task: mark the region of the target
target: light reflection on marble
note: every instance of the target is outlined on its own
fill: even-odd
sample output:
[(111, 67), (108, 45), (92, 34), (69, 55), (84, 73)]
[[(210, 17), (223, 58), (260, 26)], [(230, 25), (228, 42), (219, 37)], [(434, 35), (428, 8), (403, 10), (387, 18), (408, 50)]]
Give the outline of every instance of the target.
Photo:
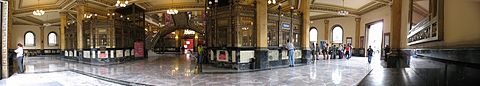
[(56, 71), (58, 72), (42, 73), (37, 73), (17, 74), (12, 76), (7, 79), (1, 80), (0, 82), (0, 86), (122, 86), (122, 85), (102, 80), (87, 76), (77, 73), (70, 71)]
[(349, 60), (343, 59), (321, 60), (315, 61), (315, 65), (310, 65), (287, 68), (282, 68), (262, 71), (238, 73), (224, 74), (195, 74), (195, 65), (191, 63), (190, 58), (184, 55), (165, 54), (160, 56), (152, 56), (147, 59), (121, 64), (106, 66), (95, 66), (59, 60), (53, 57), (29, 57), (26, 64), (27, 66), (27, 72), (44, 72), (60, 70), (66, 70), (70, 69), (77, 70), (118, 80), (155, 85), (179, 85), (183, 86), (187, 85), (204, 86), (206, 85), (211, 86), (239, 85), (243, 86), (258, 85), (275, 85), (273, 86), (282, 85), (294, 86), (317, 85), (328, 85), (326, 86), (337, 85), (346, 86), (355, 85), (363, 79), (371, 69), (380, 66), (374, 66), (367, 63), (367, 58), (363, 57), (354, 57)]

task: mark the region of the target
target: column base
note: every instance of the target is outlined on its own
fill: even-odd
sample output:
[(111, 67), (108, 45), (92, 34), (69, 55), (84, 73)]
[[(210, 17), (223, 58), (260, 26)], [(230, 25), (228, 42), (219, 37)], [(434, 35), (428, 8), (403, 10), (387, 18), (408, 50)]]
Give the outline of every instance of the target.
[(385, 59), (387, 64), (387, 68), (405, 68), (409, 67), (409, 57), (404, 55), (403, 54), (401, 50), (392, 50), (392, 52), (386, 55)]
[(268, 49), (256, 49), (255, 52), (255, 59), (254, 64), (251, 65), (255, 66), (252, 68), (257, 69), (265, 69), (269, 67), (268, 54)]
[(311, 64), (312, 62), (312, 51), (310, 50), (302, 50), (302, 54), (301, 63)]

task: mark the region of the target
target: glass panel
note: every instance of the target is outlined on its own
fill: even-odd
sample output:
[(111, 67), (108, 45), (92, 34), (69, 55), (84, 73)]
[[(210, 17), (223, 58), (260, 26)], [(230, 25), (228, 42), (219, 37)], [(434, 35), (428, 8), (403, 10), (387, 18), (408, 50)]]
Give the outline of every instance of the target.
[(49, 33), (48, 36), (48, 45), (51, 46), (57, 46), (57, 37), (55, 33)]
[(278, 27), (277, 23), (274, 23), (272, 22), (268, 24), (268, 36), (267, 38), (269, 47), (270, 46), (278, 46), (278, 31), (279, 27)]
[(240, 31), (239, 38), (240, 36), (239, 44), (240, 42), (241, 46), (254, 46), (254, 32), (253, 28), (254, 30), (253, 24), (254, 22), (253, 18), (247, 17), (241, 17), (240, 20), (240, 24), (239, 22), (240, 26), (239, 31)]
[(334, 43), (343, 43), (343, 39), (342, 41), (343, 35), (343, 31), (341, 27), (337, 26), (335, 27), (334, 28), (332, 32), (333, 42)]
[(25, 35), (25, 39), (24, 37), (25, 42), (25, 46), (35, 46), (35, 37), (33, 33), (31, 32), (27, 32)]
[(429, 21), (430, 5), (430, 0), (413, 0), (412, 7), (412, 15), (411, 13), (412, 17), (412, 26), (415, 26), (422, 23), (423, 22)]

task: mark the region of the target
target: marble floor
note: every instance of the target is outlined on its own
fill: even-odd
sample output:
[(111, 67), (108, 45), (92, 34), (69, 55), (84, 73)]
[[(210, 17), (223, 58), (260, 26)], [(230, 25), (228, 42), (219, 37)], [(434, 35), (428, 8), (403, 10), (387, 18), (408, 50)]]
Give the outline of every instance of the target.
[[(92, 84), (104, 86), (117, 85), (133, 85), (127, 83), (132, 83), (136, 85), (183, 86), (229, 86), (233, 85), (238, 86), (266, 86), (264, 85), (273, 86), (345, 86), (357, 85), (373, 68), (381, 68), (379, 59), (374, 59), (372, 64), (367, 64), (367, 58), (363, 57), (354, 57), (349, 60), (343, 59), (321, 60), (315, 61), (315, 65), (310, 65), (259, 71), (252, 72), (234, 73), (210, 74), (199, 74), (195, 73), (195, 65), (191, 63), (192, 58), (188, 55), (162, 54), (163, 55), (151, 56), (147, 59), (130, 62), (121, 64), (105, 66), (96, 66), (61, 60), (54, 56), (30, 57), (26, 58), (26, 73), (22, 74), (16, 74), (9, 78), (0, 82), (0, 85), (5, 83), (9, 84), (12, 83), (16, 84), (20, 81), (30, 81), (22, 83), (23, 84), (32, 83), (33, 84), (42, 82), (31, 82), (30, 79), (49, 78), (55, 78), (48, 81), (44, 81), (45, 83), (52, 82), (62, 85), (87, 85)], [(91, 77), (89, 78), (77, 78), (79, 77)]]

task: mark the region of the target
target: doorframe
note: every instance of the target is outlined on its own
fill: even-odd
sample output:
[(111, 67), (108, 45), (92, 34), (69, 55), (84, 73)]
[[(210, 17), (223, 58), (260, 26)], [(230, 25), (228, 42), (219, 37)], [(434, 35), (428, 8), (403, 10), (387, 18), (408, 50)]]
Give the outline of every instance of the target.
[(384, 45), (385, 47), (384, 42), (383, 44), (385, 37), (384, 39), (385, 31), (385, 24), (384, 19), (379, 19), (381, 20), (378, 20), (371, 22), (365, 24), (365, 32), (364, 43), (365, 55), (367, 55), (366, 49), (367, 51), (369, 43), (368, 41), (369, 39), (369, 32), (370, 26), (371, 26), (377, 23), (381, 22), (383, 23), (382, 28), (381, 44), (380, 51), (381, 54), (380, 56), (382, 57), (382, 53), (381, 52), (383, 52), (382, 48), (383, 48)]

